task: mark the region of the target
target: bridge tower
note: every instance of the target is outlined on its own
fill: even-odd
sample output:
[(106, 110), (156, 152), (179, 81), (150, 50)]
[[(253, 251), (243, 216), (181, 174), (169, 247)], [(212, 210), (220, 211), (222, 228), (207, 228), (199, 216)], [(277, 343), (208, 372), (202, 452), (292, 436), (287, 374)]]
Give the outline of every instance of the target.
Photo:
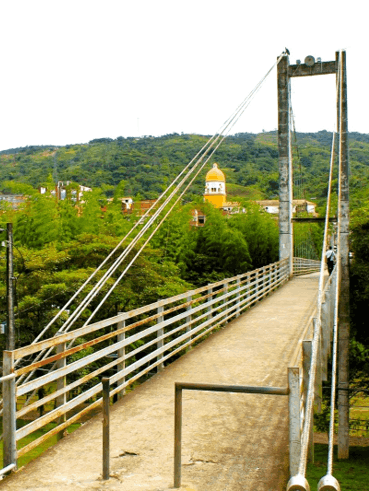
[(280, 259), (288, 258), (290, 275), (293, 276), (293, 226), (292, 211), (293, 189), (292, 160), (290, 122), (291, 104), (291, 92), (290, 85), (292, 77), (297, 77), (332, 74), (336, 74), (337, 86), (337, 113), (339, 140), (339, 165), (341, 169), (341, 176), (340, 185), (341, 189), (340, 230), (341, 269), (339, 307), (338, 362), (339, 369), (338, 380), (338, 403), (339, 419), (338, 442), (338, 457), (342, 459), (349, 458), (349, 425), (348, 362), (350, 323), (349, 322), (349, 178), (348, 136), (347, 117), (347, 88), (346, 65), (346, 51), (336, 52), (335, 61), (322, 62), (311, 56), (305, 57), (305, 63), (289, 64), (289, 57), (287, 53), (279, 60), (277, 73), (278, 93), (278, 140), (279, 162), (279, 253)]

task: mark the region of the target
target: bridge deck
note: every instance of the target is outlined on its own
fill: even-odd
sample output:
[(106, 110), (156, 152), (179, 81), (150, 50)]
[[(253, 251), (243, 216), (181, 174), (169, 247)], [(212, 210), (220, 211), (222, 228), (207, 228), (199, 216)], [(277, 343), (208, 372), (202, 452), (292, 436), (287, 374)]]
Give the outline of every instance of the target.
[[(74, 433), (68, 436), (35, 461), (0, 484), (1, 491), (35, 490), (40, 491), (86, 490), (161, 491), (173, 489), (173, 447), (174, 381), (267, 386), (287, 386), (286, 374), (305, 326), (315, 307), (318, 279), (315, 274), (294, 279), (239, 318), (235, 320), (130, 394), (112, 408), (111, 421), (111, 480), (101, 481), (101, 435), (102, 431), (101, 416), (95, 417)], [(288, 475), (288, 454), (287, 397), (277, 396), (183, 391), (183, 412), (182, 490), (275, 491), (284, 489)]]

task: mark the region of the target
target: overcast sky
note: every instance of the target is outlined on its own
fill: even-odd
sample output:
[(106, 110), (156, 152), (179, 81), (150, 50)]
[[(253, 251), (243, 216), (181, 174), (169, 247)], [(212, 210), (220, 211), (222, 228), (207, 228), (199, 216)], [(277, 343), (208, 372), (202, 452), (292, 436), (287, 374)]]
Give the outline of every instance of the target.
[[(290, 62), (312, 55), (326, 61), (334, 60), (336, 50), (347, 50), (349, 131), (369, 132), (367, 81), (368, 65), (366, 60), (368, 43), (367, 1), (300, 1), (195, 0), (23, 0), (0, 0), (0, 53), (1, 59), (0, 150), (27, 145), (84, 143), (95, 138), (124, 136), (161, 135), (175, 132), (213, 134), (270, 68), (286, 46), (291, 51)], [(335, 121), (335, 77), (331, 75), (292, 80), (292, 99), (297, 131), (333, 130)], [(256, 132), (274, 130), (277, 126), (277, 103), (276, 74), (274, 70), (233, 132)]]

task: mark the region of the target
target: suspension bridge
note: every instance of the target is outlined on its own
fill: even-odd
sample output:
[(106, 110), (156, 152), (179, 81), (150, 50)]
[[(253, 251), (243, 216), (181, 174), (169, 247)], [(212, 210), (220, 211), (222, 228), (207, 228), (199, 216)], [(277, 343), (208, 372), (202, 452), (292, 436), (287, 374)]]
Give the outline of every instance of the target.
[[(4, 460), (2, 474), (12, 473), (0, 485), (5, 490), (29, 489), (52, 490), (56, 489), (193, 490), (309, 490), (305, 467), (313, 449), (312, 416), (321, 407), (321, 383), (328, 378), (328, 357), (332, 359), (332, 391), (331, 410), (334, 415), (337, 365), (339, 359), (339, 457), (348, 457), (348, 407), (347, 360), (349, 325), (348, 320), (348, 184), (347, 110), (345, 52), (337, 52), (335, 61), (323, 62), (307, 57), (304, 64), (290, 65), (287, 52), (283, 52), (276, 61), (278, 73), (280, 196), (279, 210), (280, 258), (276, 263), (105, 319), (93, 321), (98, 311), (241, 116), (273, 67), (219, 130), (178, 176), (146, 214), (30, 345), (15, 349), (11, 345), (3, 354), (3, 432)], [(338, 199), (336, 236), (337, 258), (335, 269), (329, 278), (325, 271), (325, 254), (330, 235), (330, 202), (336, 143), (333, 133), (324, 236), (321, 261), (294, 257), (293, 248), (291, 121), (290, 81), (292, 77), (331, 74), (336, 76), (338, 119)], [(110, 424), (111, 445), (102, 469), (101, 416), (93, 419), (71, 435), (65, 436), (66, 429), (102, 405), (102, 375), (109, 378), (109, 397), (117, 402), (113, 405)], [(341, 489), (333, 474), (333, 421), (331, 417), (329, 452), (326, 473), (319, 484), (319, 491)], [(17, 471), (18, 460), (56, 434), (60, 442), (21, 471)], [(51, 404), (51, 409), (21, 427), (17, 421)], [(50, 431), (35, 439), (28, 437), (52, 422)], [(53, 336), (55, 329), (67, 308), (72, 312)], [(111, 277), (115, 280), (106, 293), (102, 294), (103, 287)], [(131, 392), (127, 390), (145, 378), (150, 379)], [(88, 308), (90, 313), (86, 321), (81, 321), (81, 316)]]

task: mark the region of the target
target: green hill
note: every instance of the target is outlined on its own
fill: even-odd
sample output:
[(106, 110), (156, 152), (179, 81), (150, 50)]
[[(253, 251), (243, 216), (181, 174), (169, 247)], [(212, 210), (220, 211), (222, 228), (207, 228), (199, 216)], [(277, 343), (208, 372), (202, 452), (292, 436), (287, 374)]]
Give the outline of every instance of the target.
[[(45, 182), (72, 181), (94, 188), (102, 186), (107, 196), (111, 196), (115, 186), (124, 181), (124, 194), (130, 196), (140, 195), (144, 199), (155, 199), (171, 181), (196, 154), (208, 139), (208, 136), (171, 134), (159, 137), (127, 138), (120, 137), (116, 139), (100, 138), (85, 144), (74, 144), (61, 147), (43, 146), (28, 147), (8, 150), (0, 153), (0, 182), (15, 181), (37, 187)], [(211, 160), (218, 163), (226, 175), (229, 196), (241, 196), (252, 199), (272, 199), (278, 197), (278, 153), (276, 132), (258, 134), (242, 133), (227, 137)], [(318, 204), (323, 204), (326, 193), (331, 141), (332, 135), (325, 131), (315, 133), (298, 133), (294, 141), (294, 192), (296, 198), (316, 199)], [(351, 191), (351, 207), (367, 206), (369, 185), (369, 134), (350, 133)], [(210, 162), (190, 188), (190, 195), (202, 195), (205, 175), (210, 167)], [(7, 191), (7, 186), (3, 184), (1, 191)]]

